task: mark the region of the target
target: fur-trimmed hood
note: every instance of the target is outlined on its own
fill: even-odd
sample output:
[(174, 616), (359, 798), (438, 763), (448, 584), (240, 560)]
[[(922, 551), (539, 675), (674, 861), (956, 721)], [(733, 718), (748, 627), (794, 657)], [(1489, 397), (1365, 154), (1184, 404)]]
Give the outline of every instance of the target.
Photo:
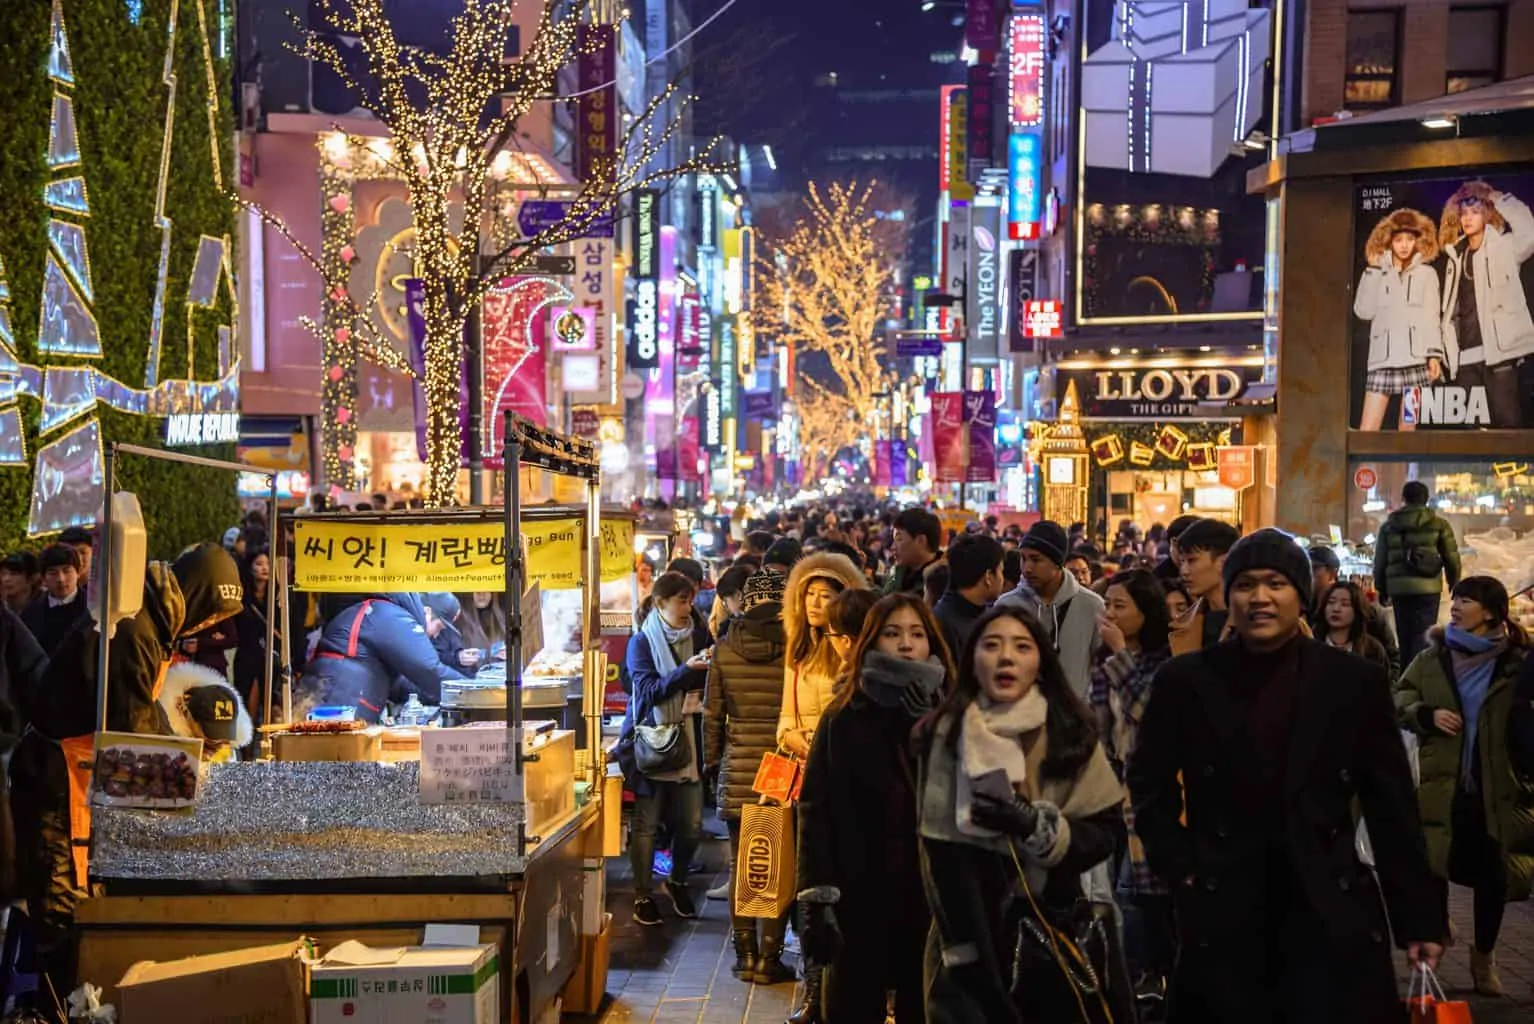
[(1411, 208), (1402, 207), (1394, 210), (1386, 217), (1377, 222), (1371, 232), (1366, 244), (1366, 258), (1370, 266), (1376, 265), (1381, 257), (1389, 251), (1394, 234), (1405, 231), (1416, 235), (1418, 239), (1417, 254), (1419, 263), (1431, 263), (1439, 254), (1438, 232), (1432, 220), (1424, 214)]
[(785, 589), (783, 609), (786, 636), (789, 652), (795, 651), (799, 640), (809, 629), (804, 609), (805, 594), (810, 583), (816, 579), (828, 579), (838, 582), (845, 589), (869, 589), (867, 577), (847, 556), (833, 552), (816, 552), (803, 557), (792, 567)]
[(226, 691), (229, 700), (234, 702), (236, 721), (236, 732), (231, 744), (237, 748), (247, 746), (254, 737), (253, 723), (238, 693), (223, 675), (208, 667), (191, 662), (175, 661), (168, 667), (158, 700), (166, 715), (173, 732), (178, 736), (203, 739), (206, 735), (193, 718), (186, 704), (186, 697), (190, 691), (203, 687), (216, 686)]

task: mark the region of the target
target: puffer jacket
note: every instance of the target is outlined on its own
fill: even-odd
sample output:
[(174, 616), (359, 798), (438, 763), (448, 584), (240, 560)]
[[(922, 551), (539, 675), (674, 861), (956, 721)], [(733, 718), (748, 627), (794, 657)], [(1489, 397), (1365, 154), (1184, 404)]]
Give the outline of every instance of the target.
[(1442, 289), (1441, 323), (1451, 376), (1458, 373), (1460, 347), (1454, 320), (1464, 259), (1471, 259), (1477, 310), (1487, 365), (1497, 365), (1534, 354), (1534, 322), (1521, 279), (1521, 265), (1534, 255), (1534, 214), (1524, 202), (1504, 194), (1495, 198), (1495, 208), (1505, 222), (1505, 232), (1488, 223), (1480, 249), (1467, 254), (1458, 240), (1443, 247), (1448, 261), (1443, 275), (1447, 286)]
[(801, 558), (791, 570), (785, 588), (784, 617), (787, 652), (785, 657), (781, 705), (776, 739), (780, 744), (788, 732), (797, 729), (813, 732), (822, 714), (832, 703), (837, 672), (820, 671), (810, 664), (799, 664), (799, 652), (807, 654), (806, 662), (811, 662), (821, 638), (809, 625), (805, 608), (805, 597), (810, 584), (817, 579), (830, 580), (838, 590), (870, 588), (866, 576), (847, 556), (831, 552), (816, 552)]
[[(1375, 545), (1374, 580), (1381, 593), (1391, 599), (1402, 596), (1436, 596), (1441, 594), (1445, 579), (1451, 588), (1460, 580), (1461, 564), (1456, 538), (1449, 523), (1427, 506), (1407, 505), (1392, 512), (1380, 529)], [(1407, 552), (1413, 549), (1424, 549), (1438, 552), (1443, 564), (1442, 578), (1417, 575), (1407, 565)]]
[(1366, 267), (1359, 282), (1354, 305), (1355, 315), (1371, 324), (1367, 369), (1403, 368), (1421, 365), (1429, 358), (1444, 358), (1444, 351), (1439, 313), (1440, 289), (1436, 272), (1417, 255), (1403, 272), (1394, 266), (1390, 252), (1385, 252), (1379, 265)]
[(781, 604), (771, 603), (759, 606), (737, 620), (716, 647), (708, 675), (704, 724), (704, 764), (719, 765), (718, 808), (721, 817), (732, 821), (740, 816), (742, 804), (756, 800), (752, 785), (763, 755), (776, 748), (776, 731), (783, 690), (783, 667), (786, 644)]
[(310, 704), (355, 706), (359, 719), (377, 723), (389, 699), (396, 679), (402, 678), (419, 693), (422, 703), (435, 706), (441, 700), (441, 682), (466, 678), (461, 673), (443, 663), (426, 632), (424, 606), (416, 593), (374, 594), (336, 615), (328, 624), (303, 675), (303, 685)]
[[(1513, 647), (1499, 659), (1479, 717), (1476, 742), (1480, 767), (1480, 784), (1489, 834), (1500, 844), (1506, 869), (1508, 901), (1529, 899), (1534, 881), (1534, 778), (1518, 770), (1513, 754), (1527, 754), (1534, 743), (1534, 711), (1527, 700), (1514, 699), (1527, 652)], [(1432, 869), (1439, 877), (1449, 878), (1452, 807), (1459, 781), (1464, 732), (1451, 737), (1438, 730), (1432, 720), (1433, 710), (1446, 709), (1460, 713), (1462, 708), (1442, 630), (1436, 628), (1429, 632), (1430, 646), (1414, 659), (1393, 689), (1400, 726), (1419, 735), (1419, 768), (1418, 801)], [(1464, 885), (1475, 879), (1452, 879)]]

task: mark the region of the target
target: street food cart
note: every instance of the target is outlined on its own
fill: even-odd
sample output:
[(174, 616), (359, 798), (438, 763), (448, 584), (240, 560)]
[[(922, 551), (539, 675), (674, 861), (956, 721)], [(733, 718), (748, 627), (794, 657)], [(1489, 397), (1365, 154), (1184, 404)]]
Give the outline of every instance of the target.
[[(543, 1020), (568, 985), (588, 1002), (605, 987), (604, 829), (600, 720), (604, 675), (598, 593), (604, 557), (596, 458), (586, 443), (549, 434), (508, 416), (504, 507), (429, 512), (316, 515), (289, 520), (295, 589), (347, 594), (495, 589), (506, 595), (506, 663), (471, 699), (494, 701), (505, 727), (390, 729), (363, 759), (267, 760), (206, 766), (196, 803), (176, 812), (96, 806), (91, 837), (91, 877), (97, 893), (77, 910), (79, 976), (109, 990), (133, 962), (221, 952), (309, 936), (322, 952), (349, 938), (384, 947), (418, 944), (426, 924), (477, 925), (479, 941), (497, 946), (502, 1021)], [(586, 505), (523, 510), (517, 469), (528, 465), (585, 481)], [(575, 626), (550, 645), (536, 598), (545, 591), (579, 610)], [(607, 543), (627, 546), (619, 567), (627, 574), (633, 534), (616, 528)], [(463, 755), (465, 736), (476, 751), (499, 750), (487, 760)], [(295, 700), (289, 689), (280, 702), (290, 712)]]

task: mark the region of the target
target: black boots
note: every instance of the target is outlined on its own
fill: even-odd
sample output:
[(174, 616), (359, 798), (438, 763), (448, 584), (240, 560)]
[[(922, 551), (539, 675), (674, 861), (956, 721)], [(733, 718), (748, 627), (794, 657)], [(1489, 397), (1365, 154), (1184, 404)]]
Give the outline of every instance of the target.
[(782, 933), (778, 935), (764, 934), (760, 946), (760, 955), (756, 963), (751, 980), (758, 985), (774, 985), (795, 980), (794, 970), (781, 962), (782, 944)]
[(823, 967), (806, 965), (805, 970), (804, 991), (802, 1001), (799, 1007), (787, 1020), (784, 1024), (822, 1024), (821, 1007), (821, 998)]
[(735, 956), (735, 962), (730, 971), (738, 979), (748, 983), (754, 981), (758, 955), (757, 937), (755, 924), (753, 921), (749, 927), (734, 927), (732, 934), (732, 939)]

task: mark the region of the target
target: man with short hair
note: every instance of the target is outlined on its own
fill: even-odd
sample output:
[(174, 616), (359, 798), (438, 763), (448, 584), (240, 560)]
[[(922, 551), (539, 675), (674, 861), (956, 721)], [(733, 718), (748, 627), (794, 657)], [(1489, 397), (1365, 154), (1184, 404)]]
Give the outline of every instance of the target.
[(753, 555), (760, 559), (764, 557), (777, 539), (774, 534), (766, 530), (752, 530), (746, 535), (744, 543), (744, 553)]
[(56, 542), (44, 550), (38, 562), (42, 571), (43, 591), (22, 613), (21, 618), (47, 656), (53, 659), (58, 645), (81, 618), (89, 615), (81, 584), (78, 555), (75, 546)]
[(1157, 564), (1152, 571), (1163, 584), (1180, 580), (1179, 539), (1184, 532), (1201, 518), (1194, 515), (1183, 515), (1174, 518), (1165, 530), (1165, 538), (1168, 545), (1168, 556)]
[(1064, 567), (1077, 581), (1082, 587), (1090, 587), (1093, 581), (1092, 575), (1091, 560), (1079, 550), (1073, 550), (1067, 557)]
[(1452, 526), (1429, 506), (1430, 493), (1425, 485), (1416, 480), (1406, 483), (1401, 494), (1405, 504), (1391, 513), (1379, 530), (1375, 543), (1374, 578), (1381, 604), (1393, 607), (1403, 663), (1408, 664), (1426, 645), (1426, 632), (1437, 624), (1441, 596), (1446, 583), (1450, 589), (1461, 579), (1461, 561)]
[[(1340, 574), (1340, 560), (1332, 548), (1321, 545), (1311, 546), (1308, 552), (1313, 571), (1313, 596), (1309, 619), (1314, 635), (1324, 636), (1327, 631), (1324, 622), (1324, 607), (1328, 590), (1338, 581)], [(1400, 651), (1394, 631), (1379, 605), (1365, 596), (1363, 611), (1366, 632), (1381, 643), (1388, 657), (1392, 679), (1399, 675), (1402, 668)]]
[(1227, 523), (1212, 519), (1199, 519), (1184, 530), (1177, 543), (1181, 579), (1188, 591), (1193, 604), (1188, 617), (1174, 624), (1170, 637), (1172, 653), (1180, 654), (1218, 643), (1225, 629), (1227, 618), (1222, 574), (1225, 557), (1240, 537), (1239, 530)]
[[(1411, 773), (1399, 735), (1385, 670), (1302, 634), (1313, 576), (1304, 548), (1283, 532), (1266, 528), (1242, 539), (1220, 557), (1233, 634), (1231, 641), (1175, 658), (1157, 673), (1126, 771), (1136, 830), (1153, 871), (1173, 890), (1179, 947), (1168, 995), (1175, 1021), (1238, 1021), (1271, 1024), (1296, 1019), (1293, 1008), (1304, 1006), (1306, 1019), (1345, 1022), (1392, 1021), (1401, 1014), (1390, 937), (1406, 950), (1411, 965), (1437, 966), (1447, 925), (1429, 863)], [(1356, 802), (1367, 822), (1377, 861), (1373, 873), (1360, 864), (1354, 849)]]
[(87, 595), (93, 566), (94, 536), (91, 530), (77, 526), (67, 528), (61, 532), (57, 543), (67, 545), (75, 549), (79, 562), (79, 581), (82, 597)]
[(19, 551), (0, 560), (0, 603), (19, 616), (40, 592), (40, 572), (37, 558), (31, 551)]
[(1048, 520), (1042, 520), (1030, 526), (1021, 543), (1023, 582), (1013, 591), (1000, 599), (997, 604), (1020, 606), (1036, 616), (1052, 641), (1072, 690), (1085, 701), (1088, 690), (1093, 659), (1101, 642), (1098, 621), (1105, 609), (1103, 598), (1079, 584), (1076, 578), (1065, 570), (1067, 533), (1060, 525)]
[(924, 589), (923, 577), (927, 569), (941, 558), (942, 531), (941, 522), (936, 515), (920, 507), (913, 506), (905, 509), (896, 516), (893, 527), (895, 568), (883, 588), (886, 594), (905, 592), (921, 597)]
[(934, 605), (933, 612), (955, 661), (959, 660), (975, 623), (1005, 591), (1003, 568), (1004, 552), (999, 541), (987, 535), (967, 535), (956, 540), (947, 550), (948, 580), (946, 591)]

